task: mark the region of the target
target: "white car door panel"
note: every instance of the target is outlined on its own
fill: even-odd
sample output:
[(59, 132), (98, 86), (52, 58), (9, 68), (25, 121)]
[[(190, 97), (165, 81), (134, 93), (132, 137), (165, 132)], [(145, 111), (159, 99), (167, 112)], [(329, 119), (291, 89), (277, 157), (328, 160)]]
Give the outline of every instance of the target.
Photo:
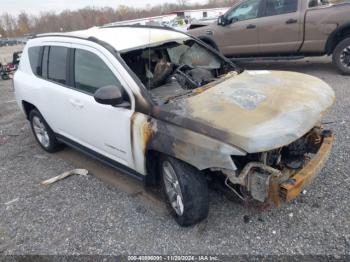
[[(113, 65), (99, 50), (89, 47), (77, 45), (72, 45), (76, 50), (75, 62), (77, 66), (75, 69), (76, 86), (70, 89), (70, 93), (67, 97), (69, 108), (67, 112), (71, 121), (69, 125), (69, 137), (79, 143), (122, 164), (133, 168), (133, 163), (131, 151), (131, 134), (130, 127), (133, 110), (126, 108), (120, 108), (107, 105), (103, 105), (96, 102), (93, 96), (93, 91), (92, 86), (104, 87), (102, 85), (116, 85), (121, 84), (125, 89), (127, 86), (117, 74)], [(113, 76), (118, 80), (115, 84)], [(109, 71), (107, 75), (105, 71)]]
[(129, 166), (132, 164), (131, 159), (130, 123), (130, 120), (133, 113), (130, 109), (118, 108), (107, 105), (103, 105), (96, 102), (93, 96), (79, 92), (75, 90), (70, 90), (71, 92), (68, 100), (69, 102), (69, 109), (68, 111), (71, 121), (69, 129), (69, 138), (93, 150), (125, 165)]

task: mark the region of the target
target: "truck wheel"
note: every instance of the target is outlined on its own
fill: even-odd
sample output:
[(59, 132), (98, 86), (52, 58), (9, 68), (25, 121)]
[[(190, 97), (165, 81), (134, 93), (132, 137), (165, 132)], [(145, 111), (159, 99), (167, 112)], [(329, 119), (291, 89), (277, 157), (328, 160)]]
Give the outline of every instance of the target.
[(200, 171), (189, 165), (174, 158), (165, 156), (161, 158), (160, 169), (163, 191), (169, 207), (177, 223), (181, 226), (185, 227), (193, 225), (200, 222), (206, 218), (207, 218), (209, 210), (209, 203), (208, 188), (206, 178)]
[(337, 45), (333, 53), (333, 63), (338, 69), (341, 73), (348, 75), (350, 75), (350, 38), (346, 38)]
[(29, 118), (31, 127), (36, 140), (42, 148), (46, 151), (50, 153), (56, 152), (59, 148), (59, 144), (52, 129), (50, 128), (40, 113), (40, 112), (35, 109), (30, 112)]

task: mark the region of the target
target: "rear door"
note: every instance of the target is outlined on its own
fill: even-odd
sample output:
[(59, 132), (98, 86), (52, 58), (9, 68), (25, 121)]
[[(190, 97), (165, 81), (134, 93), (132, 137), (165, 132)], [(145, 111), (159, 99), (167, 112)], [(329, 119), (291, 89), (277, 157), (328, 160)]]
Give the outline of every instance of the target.
[(46, 120), (55, 132), (66, 135), (69, 129), (69, 121), (70, 123), (69, 115), (66, 113), (69, 107), (67, 99), (67, 95), (69, 95), (70, 90), (67, 84), (67, 75), (68, 71), (67, 69), (68, 53), (70, 45), (69, 43), (50, 42), (46, 42), (42, 49), (42, 64), (39, 72), (41, 76), (40, 80), (36, 82), (43, 91), (39, 95), (41, 101), (45, 101), (41, 106), (40, 110)]
[(294, 53), (298, 51), (303, 41), (303, 16), (301, 10), (301, 0), (264, 0), (264, 6), (263, 17), (259, 19), (259, 26), (258, 33), (261, 53), (265, 54), (284, 53)]
[(224, 17), (228, 24), (217, 29), (213, 37), (216, 42), (219, 46), (221, 51), (226, 55), (234, 55), (257, 54), (259, 53), (258, 32), (259, 22), (258, 24), (261, 7), (263, 0), (248, 0), (234, 7), (225, 14)]

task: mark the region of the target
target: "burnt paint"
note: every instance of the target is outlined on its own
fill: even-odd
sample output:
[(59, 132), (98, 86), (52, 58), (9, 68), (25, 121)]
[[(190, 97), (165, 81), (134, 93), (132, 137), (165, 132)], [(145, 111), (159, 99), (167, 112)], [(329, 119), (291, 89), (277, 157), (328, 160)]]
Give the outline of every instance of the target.
[(171, 156), (184, 161), (200, 170), (204, 170), (210, 168), (220, 168), (233, 170), (237, 169), (230, 155), (245, 155), (245, 153), (236, 148), (202, 134), (197, 133), (165, 121), (157, 120), (153, 118), (150, 123), (152, 130), (151, 135), (147, 137), (148, 141), (144, 141), (147, 143), (146, 150), (152, 150)]
[(195, 167), (200, 170), (204, 170), (210, 168), (220, 168), (233, 170), (237, 169), (230, 155), (245, 155), (245, 152), (199, 133), (194, 132), (164, 121), (143, 115), (139, 113), (135, 113), (132, 117), (131, 128), (132, 157), (137, 171), (147, 176), (146, 164), (146, 160), (149, 151), (155, 151), (162, 154), (174, 157), (187, 163)]
[(229, 134), (222, 130), (216, 128), (208, 122), (206, 123), (202, 121), (200, 122), (195, 120), (191, 118), (191, 114), (190, 110), (186, 110), (184, 106), (186, 102), (182, 100), (177, 103), (170, 104), (161, 106), (154, 106), (152, 112), (152, 116), (156, 118), (172, 124), (178, 126), (183, 127), (191, 131), (197, 132), (204, 135), (217, 139), (221, 141), (225, 141), (229, 138)]

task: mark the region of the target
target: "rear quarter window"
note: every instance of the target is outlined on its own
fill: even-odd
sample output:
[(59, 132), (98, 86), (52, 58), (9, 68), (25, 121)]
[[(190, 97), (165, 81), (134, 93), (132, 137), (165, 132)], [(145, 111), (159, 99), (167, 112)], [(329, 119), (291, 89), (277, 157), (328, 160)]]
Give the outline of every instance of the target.
[(293, 13), (297, 11), (298, 7), (298, 0), (267, 0), (266, 3), (266, 16), (282, 15), (283, 14)]
[(41, 47), (37, 46), (39, 47), (30, 47), (28, 50), (28, 54), (31, 68), (33, 73), (38, 76), (40, 75), (40, 62), (41, 64), (40, 57), (40, 51)]

